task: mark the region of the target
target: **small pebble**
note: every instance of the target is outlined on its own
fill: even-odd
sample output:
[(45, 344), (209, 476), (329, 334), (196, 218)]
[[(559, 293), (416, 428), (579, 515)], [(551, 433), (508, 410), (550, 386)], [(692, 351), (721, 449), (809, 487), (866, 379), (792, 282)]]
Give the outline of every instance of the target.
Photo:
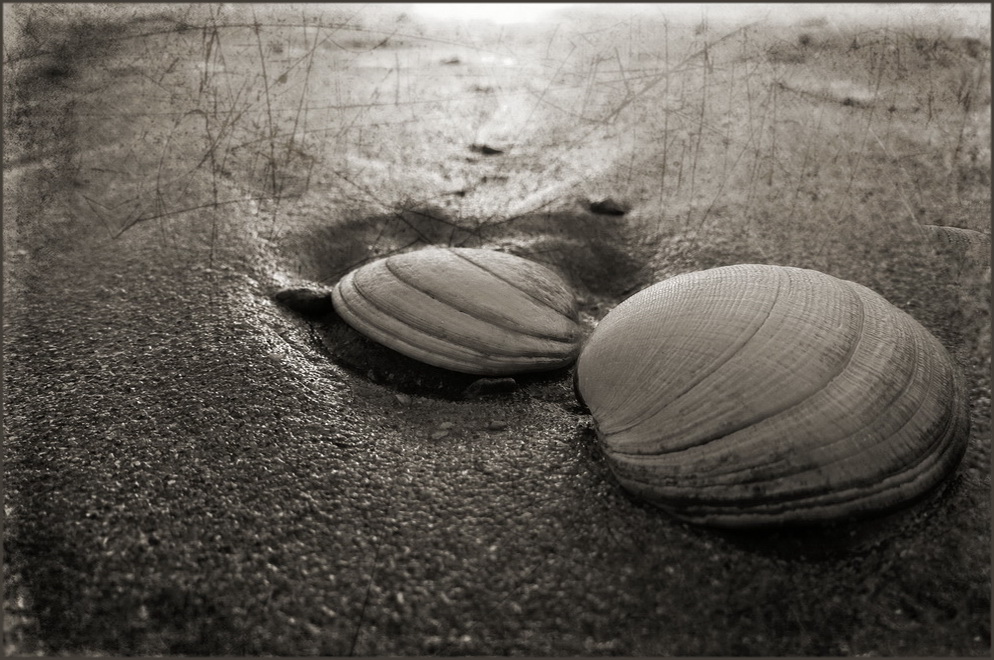
[(596, 213), (604, 215), (619, 216), (623, 215), (627, 212), (627, 208), (610, 198), (604, 198), (599, 200), (594, 201), (589, 204), (590, 211)]
[(433, 440), (439, 440), (445, 438), (448, 434), (448, 430), (441, 430), (435, 432), (431, 434), (430, 438)]
[(504, 153), (504, 149), (497, 148), (484, 144), (470, 144), (470, 150), (484, 155), (499, 155)]

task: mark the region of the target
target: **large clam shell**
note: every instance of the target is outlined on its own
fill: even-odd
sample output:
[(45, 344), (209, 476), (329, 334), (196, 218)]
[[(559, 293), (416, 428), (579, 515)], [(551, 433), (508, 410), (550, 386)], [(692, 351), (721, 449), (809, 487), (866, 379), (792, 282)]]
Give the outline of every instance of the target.
[(737, 265), (676, 276), (633, 295), (610, 312), (593, 332), (577, 361), (576, 389), (591, 412), (607, 462), (623, 487), (681, 518), (700, 523), (731, 527), (821, 522), (859, 517), (894, 508), (925, 493), (955, 468), (964, 454), (970, 424), (963, 385), (946, 350), (922, 325), (866, 287), (807, 269), (761, 265)]
[(579, 353), (580, 330), (575, 296), (567, 284), (549, 268), (520, 257), (491, 250), (468, 248), (429, 248), (379, 259), (347, 274), (332, 290), (333, 304), (338, 314), (355, 329), (387, 347), (428, 364), (460, 372), (483, 375), (501, 375), (554, 369), (570, 365)]

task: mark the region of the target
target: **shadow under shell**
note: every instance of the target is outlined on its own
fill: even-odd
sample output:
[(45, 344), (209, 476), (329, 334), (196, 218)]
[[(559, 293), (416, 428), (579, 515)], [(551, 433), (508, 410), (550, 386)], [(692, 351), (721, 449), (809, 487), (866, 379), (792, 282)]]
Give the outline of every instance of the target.
[(312, 313), (304, 313), (303, 309), (288, 305), (282, 299), (287, 296), (281, 292), (275, 298), (303, 316), (308, 321), (311, 336), (317, 346), (335, 363), (375, 383), (390, 387), (404, 394), (433, 397), (449, 400), (460, 400), (512, 394), (522, 387), (527, 387), (529, 396), (572, 406), (575, 402), (562, 400), (572, 378), (572, 367), (543, 372), (520, 374), (513, 377), (493, 378), (458, 372), (430, 365), (406, 356), (366, 337), (346, 323), (332, 308), (316, 296), (303, 304)]
[(813, 562), (832, 562), (865, 555), (879, 547), (913, 537), (927, 536), (934, 522), (950, 517), (953, 508), (965, 505), (958, 495), (964, 486), (964, 477), (958, 473), (914, 500), (873, 516), (842, 519), (832, 522), (792, 523), (753, 529), (729, 529), (700, 524), (675, 517), (666, 511), (628, 492), (611, 472), (592, 426), (579, 427), (570, 441), (583, 448), (587, 465), (615, 487), (619, 496), (631, 506), (643, 510), (660, 525), (680, 526), (689, 534), (708, 541), (717, 537), (729, 545), (747, 553), (788, 561)]
[(863, 555), (882, 545), (897, 542), (910, 536), (929, 535), (928, 528), (936, 519), (948, 515), (948, 508), (955, 505), (956, 494), (961, 489), (962, 477), (956, 474), (915, 499), (870, 517), (861, 517), (833, 522), (803, 525), (793, 524), (780, 527), (736, 530), (699, 526), (687, 523), (705, 535), (718, 535), (735, 547), (752, 553), (771, 556), (781, 559), (815, 562), (836, 560)]

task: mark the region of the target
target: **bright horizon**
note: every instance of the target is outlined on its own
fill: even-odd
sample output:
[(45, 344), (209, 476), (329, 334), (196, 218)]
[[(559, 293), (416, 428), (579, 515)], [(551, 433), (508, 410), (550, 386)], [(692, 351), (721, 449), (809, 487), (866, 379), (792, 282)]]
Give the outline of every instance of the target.
[(420, 16), (436, 20), (442, 19), (463, 20), (487, 20), (498, 24), (519, 23), (534, 23), (545, 18), (556, 10), (569, 7), (576, 3), (414, 3), (413, 12)]

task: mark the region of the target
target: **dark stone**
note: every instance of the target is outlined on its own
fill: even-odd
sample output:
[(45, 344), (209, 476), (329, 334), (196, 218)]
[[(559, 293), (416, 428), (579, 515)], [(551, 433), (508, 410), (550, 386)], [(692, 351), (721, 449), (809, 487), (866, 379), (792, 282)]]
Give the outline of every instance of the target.
[(305, 317), (314, 319), (323, 317), (333, 312), (332, 298), (328, 291), (319, 291), (303, 288), (280, 290), (273, 297), (277, 303)]

